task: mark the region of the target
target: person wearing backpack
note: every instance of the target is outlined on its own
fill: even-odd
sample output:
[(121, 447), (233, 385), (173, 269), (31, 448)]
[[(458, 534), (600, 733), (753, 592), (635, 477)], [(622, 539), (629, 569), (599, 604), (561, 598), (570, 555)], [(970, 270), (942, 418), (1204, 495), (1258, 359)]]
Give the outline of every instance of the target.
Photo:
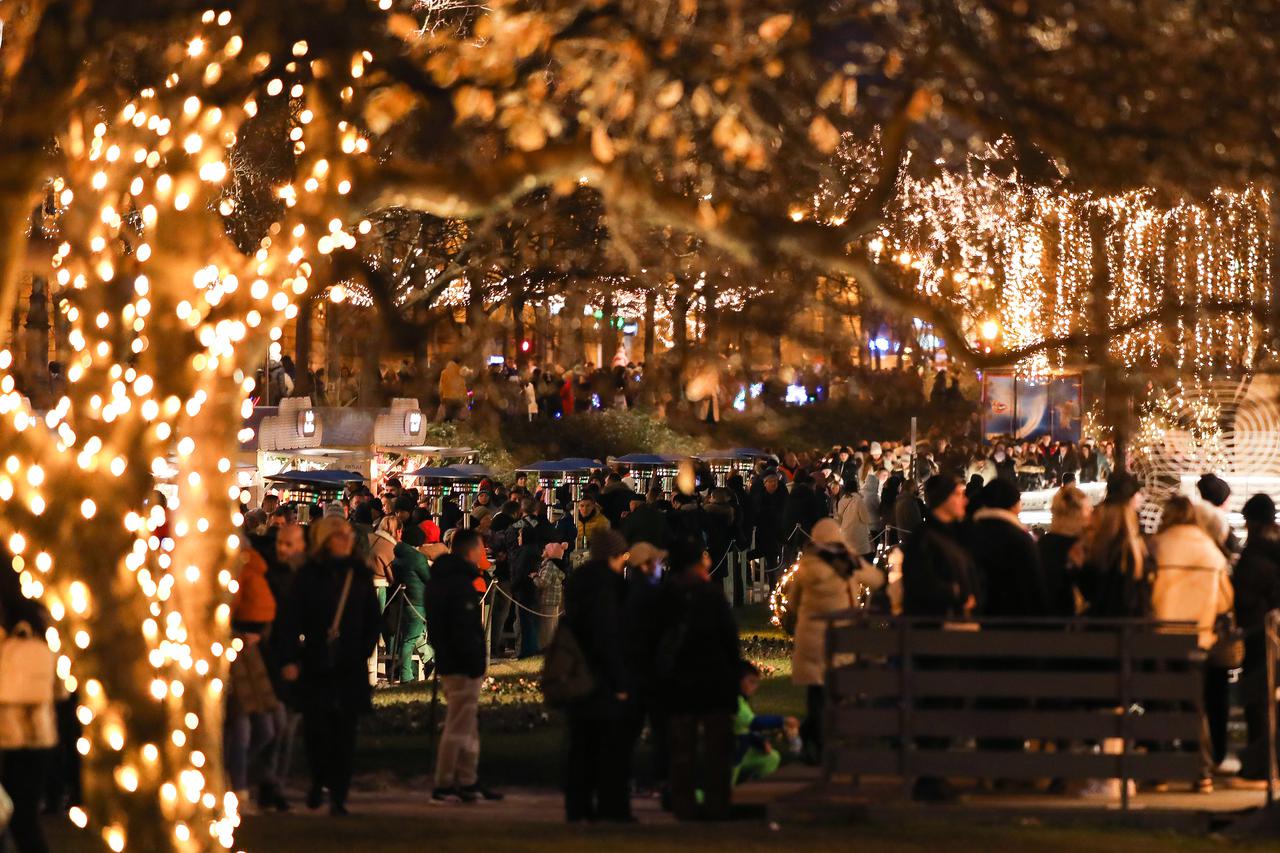
[[(710, 582), (711, 557), (702, 544), (695, 539), (681, 539), (672, 547), (669, 578), (660, 589), (656, 611), (657, 646), (655, 653), (656, 700), (668, 720), (669, 777), (672, 808), (678, 820), (723, 819), (729, 817), (734, 750), (733, 722), (738, 703), (740, 661), (737, 626), (720, 584)], [(704, 802), (699, 802), (698, 789), (705, 792)], [(703, 770), (699, 785), (698, 766)]]
[(632, 822), (629, 789), (633, 727), (630, 721), (633, 688), (624, 653), (623, 604), (627, 588), (622, 574), (628, 560), (628, 545), (620, 533), (606, 528), (595, 532), (589, 541), (590, 560), (570, 574), (564, 590), (564, 609), (560, 630), (567, 628), (577, 643), (594, 680), (593, 691), (568, 706), (568, 757), (566, 765), (565, 798), (566, 817), (569, 822), (590, 821)]

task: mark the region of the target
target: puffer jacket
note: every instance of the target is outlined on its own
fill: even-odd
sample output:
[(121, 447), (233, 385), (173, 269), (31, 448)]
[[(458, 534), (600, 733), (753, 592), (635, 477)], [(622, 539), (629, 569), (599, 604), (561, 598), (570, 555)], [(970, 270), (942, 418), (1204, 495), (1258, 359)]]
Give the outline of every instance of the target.
[(1227, 560), (1213, 539), (1198, 524), (1181, 524), (1170, 527), (1156, 535), (1152, 541), (1152, 549), (1157, 568), (1152, 587), (1154, 617), (1161, 620), (1196, 622), (1199, 644), (1205, 650), (1213, 645), (1215, 638), (1214, 626), (1217, 616), (1231, 611), (1234, 603), (1234, 592), (1227, 570)]
[(878, 589), (886, 583), (883, 573), (867, 564), (848, 548), (835, 521), (829, 518), (818, 521), (813, 530), (813, 542), (801, 555), (797, 571), (790, 585), (789, 606), (798, 614), (792, 656), (792, 681), (798, 685), (820, 685), (824, 683), (826, 667), (825, 643), (827, 623), (824, 617), (828, 614), (856, 607), (863, 587)]
[(373, 573), (375, 585), (389, 585), (394, 578), (391, 565), (394, 560), (397, 541), (394, 537), (385, 531), (379, 530), (374, 533), (370, 539), (369, 563)]
[(833, 515), (839, 524), (843, 537), (854, 554), (865, 555), (872, 552), (871, 530), (874, 518), (864, 499), (860, 493), (852, 492), (838, 496)]

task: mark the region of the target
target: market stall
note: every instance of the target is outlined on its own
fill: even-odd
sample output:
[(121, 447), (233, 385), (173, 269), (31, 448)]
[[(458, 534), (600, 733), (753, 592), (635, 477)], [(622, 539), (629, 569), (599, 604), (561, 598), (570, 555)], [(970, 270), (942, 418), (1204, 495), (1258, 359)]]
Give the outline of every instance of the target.
[(425, 504), (433, 517), (439, 518), (443, 511), (446, 500), (453, 497), (462, 513), (463, 527), (469, 527), (471, 519), (471, 512), (475, 504), (475, 498), (483, 481), (490, 477), (490, 472), (483, 466), (472, 464), (463, 464), (455, 466), (427, 466), (402, 475), (406, 486), (418, 489), (421, 497), (419, 503)]
[(569, 458), (558, 460), (545, 460), (517, 469), (518, 473), (525, 473), (536, 479), (536, 486), (530, 486), (535, 493), (544, 493), (544, 501), (549, 508), (555, 505), (554, 492), (559, 486), (567, 486), (570, 491), (571, 499), (576, 501), (581, 495), (592, 474), (596, 471), (602, 470), (605, 466), (596, 460), (577, 458)]
[(749, 480), (755, 465), (759, 460), (774, 463), (778, 461), (776, 456), (764, 451), (748, 448), (735, 448), (726, 450), (710, 450), (696, 455), (694, 459), (705, 464), (712, 474), (714, 485), (723, 486), (729, 476), (736, 472)]
[[(266, 483), (280, 498), (281, 505), (292, 504), (299, 507), (310, 506), (310, 518), (318, 517), (324, 504), (340, 499), (347, 488), (365, 481), (365, 477), (358, 472), (347, 470), (332, 470), (293, 470), (281, 472), (266, 478)], [(300, 512), (300, 521), (309, 520)]]
[(637, 493), (644, 495), (656, 484), (666, 498), (675, 490), (680, 463), (687, 461), (690, 457), (664, 454), (633, 453), (617, 457), (611, 457), (608, 461), (611, 466), (625, 467), (629, 472)]

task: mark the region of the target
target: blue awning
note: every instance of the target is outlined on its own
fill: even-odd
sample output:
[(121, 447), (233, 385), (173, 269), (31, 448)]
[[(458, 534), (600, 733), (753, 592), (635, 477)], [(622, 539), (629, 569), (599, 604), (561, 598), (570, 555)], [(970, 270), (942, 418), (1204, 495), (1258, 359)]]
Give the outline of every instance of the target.
[(545, 460), (523, 467), (517, 470), (532, 473), (571, 473), (586, 472), (600, 469), (604, 466), (596, 460), (577, 458), (569, 458), (560, 460)]
[(268, 481), (332, 487), (344, 485), (348, 483), (365, 481), (366, 477), (356, 472), (343, 470), (316, 470), (308, 471), (290, 470), (266, 478)]
[(650, 466), (669, 466), (677, 464), (688, 456), (681, 456), (661, 454), (633, 453), (612, 458), (612, 462), (627, 465)]
[(696, 458), (705, 461), (753, 461), (758, 459), (777, 460), (775, 455), (763, 451), (749, 448), (734, 448), (725, 450), (712, 450), (697, 454)]
[(489, 476), (489, 472), (484, 466), (476, 465), (457, 465), (453, 466), (427, 466), (402, 476), (422, 479), (455, 480), (479, 480)]

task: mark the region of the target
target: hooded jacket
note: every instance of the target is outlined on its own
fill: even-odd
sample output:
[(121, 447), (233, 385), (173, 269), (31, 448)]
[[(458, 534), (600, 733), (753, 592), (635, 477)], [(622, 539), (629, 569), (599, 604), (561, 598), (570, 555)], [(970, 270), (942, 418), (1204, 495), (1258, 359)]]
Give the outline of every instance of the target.
[(813, 542), (801, 555), (796, 573), (790, 585), (788, 606), (798, 614), (792, 656), (792, 681), (799, 685), (820, 685), (824, 683), (826, 668), (825, 642), (827, 623), (825, 616), (831, 613), (855, 608), (864, 587), (874, 590), (885, 586), (884, 574), (868, 564), (849, 548), (836, 521), (829, 518), (819, 521), (813, 528)]

